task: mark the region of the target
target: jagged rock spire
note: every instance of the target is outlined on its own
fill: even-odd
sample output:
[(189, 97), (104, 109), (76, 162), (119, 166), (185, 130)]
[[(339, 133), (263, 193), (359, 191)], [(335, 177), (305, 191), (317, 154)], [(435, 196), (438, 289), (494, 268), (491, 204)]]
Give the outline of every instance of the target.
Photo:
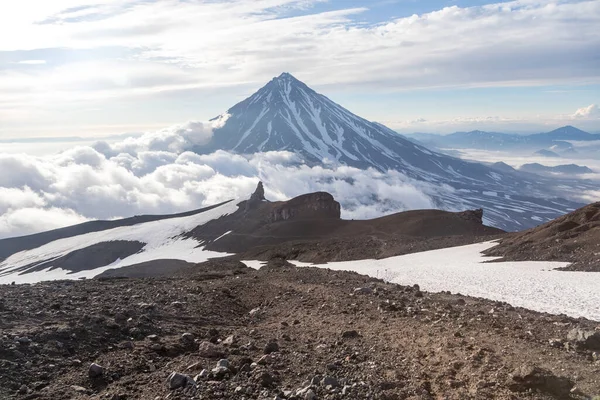
[(249, 200), (246, 203), (246, 211), (247, 211), (253, 208), (258, 204), (263, 201), (266, 200), (264, 194), (264, 187), (262, 181), (259, 181), (259, 182), (256, 189), (252, 195), (251, 195)]

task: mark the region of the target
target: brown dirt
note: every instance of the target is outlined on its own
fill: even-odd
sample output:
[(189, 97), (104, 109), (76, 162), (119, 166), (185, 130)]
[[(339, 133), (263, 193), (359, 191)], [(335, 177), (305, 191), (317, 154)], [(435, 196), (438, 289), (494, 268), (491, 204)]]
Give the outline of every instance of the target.
[(502, 260), (513, 261), (561, 261), (573, 263), (564, 270), (600, 272), (600, 202), (591, 204), (550, 222), (520, 233), (509, 234), (502, 239), (499, 245), (487, 251), (486, 255), (503, 257)]
[[(320, 399), (587, 399), (600, 394), (600, 364), (592, 351), (575, 348), (566, 341), (567, 332), (574, 327), (594, 329), (598, 323), (513, 308), (507, 304), (446, 293), (429, 294), (412, 287), (393, 285), (353, 273), (311, 268), (266, 267), (258, 271), (213, 263), (202, 270), (188, 270), (184, 279), (114, 279), (42, 283), (34, 285), (0, 286), (0, 399), (216, 399), (301, 398), (287, 392), (307, 387), (314, 378), (313, 390)], [(205, 369), (211, 372), (220, 357), (229, 359), (230, 368), (221, 375), (212, 373), (198, 380), (197, 386), (170, 390), (165, 380), (172, 371), (195, 376)], [(105, 368), (102, 377), (88, 378), (88, 368), (93, 361)], [(280, 349), (263, 358), (266, 344), (274, 340)], [(341, 385), (328, 387), (316, 382), (325, 375)], [(209, 273), (219, 269), (222, 273), (218, 278)], [(231, 334), (234, 343), (224, 344)], [(211, 350), (206, 342), (216, 343)]]
[(383, 237), (376, 235), (362, 235), (357, 237), (325, 238), (318, 241), (290, 241), (278, 245), (266, 246), (259, 246), (238, 254), (232, 257), (241, 260), (248, 259), (267, 261), (276, 258), (282, 258), (288, 260), (296, 260), (305, 262), (318, 263), (366, 259), (380, 259), (400, 255), (483, 242), (503, 237), (503, 235), (475, 236), (469, 235), (463, 235), (436, 237), (431, 238), (396, 235), (387, 235)]

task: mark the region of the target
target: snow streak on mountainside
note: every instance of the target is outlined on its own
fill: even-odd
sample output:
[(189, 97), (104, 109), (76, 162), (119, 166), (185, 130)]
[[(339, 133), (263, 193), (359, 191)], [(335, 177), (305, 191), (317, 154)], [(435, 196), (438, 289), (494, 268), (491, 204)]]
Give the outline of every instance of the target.
[(192, 238), (183, 236), (188, 232), (213, 220), (237, 211), (237, 201), (231, 201), (212, 209), (187, 216), (170, 218), (124, 226), (57, 239), (37, 247), (12, 254), (0, 263), (0, 284), (12, 283), (30, 283), (48, 280), (91, 278), (109, 269), (113, 269), (155, 260), (181, 260), (193, 263), (205, 261), (211, 257), (220, 257), (228, 254), (205, 250), (203, 244)]
[(226, 120), (222, 127), (216, 130), (209, 145), (195, 148), (197, 152), (208, 153), (218, 150), (228, 150), (243, 154), (286, 150), (302, 155), (307, 162), (343, 164), (363, 169), (374, 168), (383, 172), (392, 169), (402, 172), (412, 177), (421, 177), (428, 174), (452, 178), (457, 170), (467, 178), (481, 180), (490, 180), (485, 167), (478, 164), (469, 163), (427, 150), (380, 124), (368, 121), (354, 114), (311, 89), (288, 73), (284, 73), (270, 82), (250, 97), (229, 109), (227, 113), (214, 119)]
[(427, 182), (438, 188), (437, 192), (431, 194), (436, 207), (455, 211), (483, 207), (486, 211), (486, 222), (505, 230), (517, 230), (531, 227), (579, 207), (580, 203), (559, 198), (568, 192), (569, 182), (539, 178), (534, 181), (492, 169), (482, 164), (469, 162), (428, 150), (380, 124), (363, 119), (311, 89), (288, 73), (284, 73), (270, 82), (250, 97), (232, 107), (224, 114), (216, 118), (220, 123), (208, 144), (192, 148), (198, 153), (206, 154), (221, 150), (245, 154), (284, 150), (299, 154), (308, 165), (347, 165), (362, 169), (373, 168), (384, 173), (390, 170), (396, 170), (411, 178)]

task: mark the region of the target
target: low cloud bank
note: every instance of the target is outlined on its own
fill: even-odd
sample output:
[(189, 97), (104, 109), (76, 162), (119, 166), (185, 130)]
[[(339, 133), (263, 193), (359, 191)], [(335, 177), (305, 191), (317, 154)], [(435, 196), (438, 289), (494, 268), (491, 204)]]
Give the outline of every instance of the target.
[(163, 214), (192, 210), (230, 199), (247, 197), (255, 188), (259, 179), (265, 183), (267, 199), (284, 200), (307, 192), (324, 191), (331, 192), (342, 205), (344, 218), (371, 218), (390, 212), (410, 209), (436, 207), (430, 195), (440, 190), (426, 183), (413, 180), (394, 170), (384, 174), (374, 170), (361, 170), (345, 166), (306, 166), (297, 155), (289, 152), (268, 152), (245, 156), (222, 151), (201, 155), (184, 150), (195, 144), (202, 144), (211, 138), (213, 129), (220, 121), (208, 123), (191, 122), (115, 143), (98, 142), (91, 146), (79, 146), (52, 156), (39, 157), (22, 154), (0, 154), (0, 171), (11, 171), (0, 175), (0, 238), (28, 234), (70, 225), (92, 219), (110, 219), (142, 214)]

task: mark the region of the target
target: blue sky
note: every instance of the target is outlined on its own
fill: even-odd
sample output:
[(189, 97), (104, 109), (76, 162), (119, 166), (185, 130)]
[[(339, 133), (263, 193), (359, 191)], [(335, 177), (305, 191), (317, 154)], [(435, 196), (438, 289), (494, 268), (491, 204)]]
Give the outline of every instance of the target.
[(284, 70), (361, 116), (384, 123), (400, 132), (447, 132), (476, 129), (527, 133), (545, 131), (569, 124), (591, 131), (600, 130), (600, 0), (435, 1), (397, 0), (225, 0), (221, 1), (181, 0), (142, 1), (138, 0), (23, 0), (0, 8), (0, 138), (51, 136), (97, 136), (153, 130), (191, 120), (209, 120), (244, 98)]

